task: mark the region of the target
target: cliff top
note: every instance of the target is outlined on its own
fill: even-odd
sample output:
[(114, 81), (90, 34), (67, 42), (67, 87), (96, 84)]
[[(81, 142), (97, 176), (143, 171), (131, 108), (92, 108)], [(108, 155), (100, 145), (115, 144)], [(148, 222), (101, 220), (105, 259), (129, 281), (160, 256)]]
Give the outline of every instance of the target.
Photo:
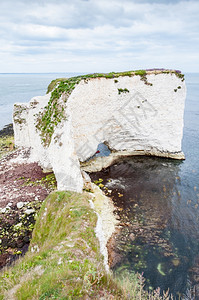
[(51, 81), (51, 82), (48, 87), (47, 92), (48, 93), (52, 91), (57, 85), (57, 84), (62, 82), (66, 84), (66, 83), (70, 82), (74, 83), (74, 86), (82, 80), (84, 79), (99, 78), (106, 78), (108, 79), (113, 78), (117, 78), (121, 76), (139, 76), (144, 79), (147, 75), (156, 74), (156, 75), (161, 74), (174, 74), (178, 77), (184, 80), (184, 75), (179, 70), (165, 69), (159, 69), (153, 68), (155, 69), (138, 70), (130, 71), (119, 72), (101, 73), (96, 73), (84, 75), (81, 75), (69, 78), (59, 78)]

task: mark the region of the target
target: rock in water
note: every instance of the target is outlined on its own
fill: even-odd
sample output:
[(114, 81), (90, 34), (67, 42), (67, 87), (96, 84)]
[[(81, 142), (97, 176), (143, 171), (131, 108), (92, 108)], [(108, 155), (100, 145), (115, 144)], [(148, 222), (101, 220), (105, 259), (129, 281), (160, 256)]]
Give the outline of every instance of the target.
[[(118, 157), (130, 155), (153, 155), (178, 159), (185, 159), (181, 149), (181, 144), (183, 132), (183, 118), (186, 89), (184, 78), (182, 74), (173, 70), (152, 70), (146, 71), (142, 70), (131, 72), (86, 75), (58, 81), (53, 91), (42, 97), (33, 97), (29, 103), (15, 103), (13, 115), (15, 139), (16, 146), (31, 147), (31, 155), (33, 160), (37, 162), (45, 169), (54, 171), (57, 181), (59, 190), (68, 190), (81, 192), (83, 188), (83, 180), (80, 168), (80, 162), (85, 171), (90, 170), (92, 162), (92, 171), (96, 171), (113, 163)], [(84, 164), (95, 155), (100, 143), (105, 144), (112, 153), (106, 157), (96, 157), (89, 161), (89, 165)]]
[(129, 236), (130, 240), (133, 241), (136, 239), (136, 235), (133, 233), (132, 232)]

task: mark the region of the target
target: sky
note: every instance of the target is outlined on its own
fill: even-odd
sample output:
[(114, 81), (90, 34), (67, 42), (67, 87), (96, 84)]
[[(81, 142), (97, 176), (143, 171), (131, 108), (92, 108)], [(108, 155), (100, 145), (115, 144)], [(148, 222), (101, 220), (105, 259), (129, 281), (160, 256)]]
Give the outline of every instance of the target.
[(34, 72), (38, 73), (53, 72), (107, 72), (154, 68), (165, 68), (182, 70), (182, 72), (199, 72), (199, 0), (69, 0), (0, 0), (0, 73), (13, 73)]

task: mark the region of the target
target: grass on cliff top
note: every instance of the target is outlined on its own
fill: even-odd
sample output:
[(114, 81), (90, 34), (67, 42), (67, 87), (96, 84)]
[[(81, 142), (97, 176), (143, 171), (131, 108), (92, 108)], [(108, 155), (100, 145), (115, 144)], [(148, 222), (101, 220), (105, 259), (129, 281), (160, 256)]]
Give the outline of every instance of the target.
[(117, 78), (121, 76), (138, 76), (142, 77), (152, 73), (157, 74), (164, 73), (168, 74), (169, 73), (174, 74), (178, 77), (182, 79), (184, 78), (184, 76), (180, 71), (163, 69), (152, 69), (150, 70), (136, 70), (120, 72), (100, 73), (96, 73), (84, 75), (81, 75), (69, 78), (60, 78), (53, 80), (52, 80), (47, 89), (47, 93), (52, 92), (61, 82), (66, 84), (69, 82), (75, 82), (76, 84), (80, 82), (82, 80), (96, 78), (101, 78), (99, 77), (106, 78)]
[(36, 299), (40, 300), (49, 299), (151, 299), (164, 299), (157, 295), (157, 291), (151, 296), (143, 290), (142, 280), (140, 276), (134, 275), (130, 280), (128, 275), (120, 280), (114, 279), (112, 275), (105, 272), (102, 255), (100, 254), (99, 243), (94, 230), (97, 219), (96, 215), (90, 207), (89, 202), (90, 195), (86, 192), (82, 194), (67, 192), (54, 192), (47, 197), (43, 204), (37, 218), (29, 250), (24, 257), (20, 258), (14, 265), (0, 272), (0, 299), (14, 299), (27, 300)]

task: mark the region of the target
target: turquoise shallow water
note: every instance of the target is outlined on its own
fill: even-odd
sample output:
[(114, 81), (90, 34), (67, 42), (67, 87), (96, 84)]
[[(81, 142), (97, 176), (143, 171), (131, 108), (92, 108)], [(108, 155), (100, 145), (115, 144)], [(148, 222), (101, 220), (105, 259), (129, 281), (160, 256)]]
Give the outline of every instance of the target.
[(146, 287), (160, 288), (164, 290), (169, 288), (170, 292), (181, 299), (199, 299), (199, 164), (198, 160), (199, 156), (199, 74), (188, 74), (185, 76), (187, 87), (187, 95), (184, 119), (185, 121), (184, 127), (183, 148), (186, 157), (186, 161), (179, 161), (148, 157), (133, 157), (120, 162), (99, 173), (91, 174), (93, 180), (103, 178), (104, 190), (112, 190), (111, 195), (116, 207), (116, 212), (120, 217), (123, 225), (117, 236), (114, 251), (119, 254), (120, 259), (113, 266), (113, 271), (120, 275), (127, 270), (142, 273), (146, 280)]

